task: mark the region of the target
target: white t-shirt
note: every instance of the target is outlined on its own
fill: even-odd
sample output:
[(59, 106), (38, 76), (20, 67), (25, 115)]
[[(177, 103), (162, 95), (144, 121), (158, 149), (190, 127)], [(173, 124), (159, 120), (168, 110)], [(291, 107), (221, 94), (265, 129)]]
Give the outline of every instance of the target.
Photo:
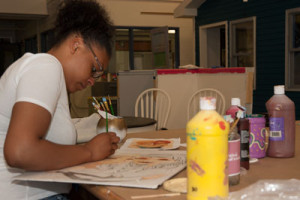
[(11, 116), (12, 108), (16, 102), (23, 101), (34, 103), (48, 110), (52, 116), (51, 124), (46, 136), (47, 140), (60, 144), (66, 144), (68, 145), (76, 143), (76, 131), (71, 119), (69, 110), (68, 99), (63, 71), (61, 64), (57, 59), (49, 54), (36, 54), (26, 53), (19, 59), (10, 66), (2, 76), (0, 80), (0, 168), (0, 199), (14, 200), (27, 199), (38, 199), (60, 193), (66, 193), (70, 190), (70, 185), (66, 184), (34, 182), (12, 182), (12, 177), (20, 174), (23, 170), (9, 167), (5, 161), (3, 153), (3, 147)]

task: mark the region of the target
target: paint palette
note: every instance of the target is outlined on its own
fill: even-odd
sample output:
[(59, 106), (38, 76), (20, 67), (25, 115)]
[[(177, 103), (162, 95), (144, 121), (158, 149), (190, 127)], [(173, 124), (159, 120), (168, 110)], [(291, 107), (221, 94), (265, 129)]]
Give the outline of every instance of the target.
[(167, 150), (176, 149), (180, 147), (180, 138), (172, 138), (168, 139), (160, 138), (151, 139), (139, 138), (129, 138), (131, 139), (127, 139), (125, 143), (121, 146), (121, 149), (140, 150), (163, 150)]
[(138, 147), (143, 148), (160, 148), (166, 146), (172, 142), (169, 140), (140, 140), (142, 141), (137, 141), (136, 144)]
[(168, 191), (173, 192), (187, 193), (187, 178), (175, 178), (164, 182), (163, 184), (163, 188)]

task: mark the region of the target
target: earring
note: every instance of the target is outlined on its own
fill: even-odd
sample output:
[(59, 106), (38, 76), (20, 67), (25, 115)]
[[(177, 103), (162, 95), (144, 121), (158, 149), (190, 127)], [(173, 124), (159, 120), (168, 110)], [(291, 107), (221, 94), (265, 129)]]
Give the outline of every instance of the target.
[(79, 43), (77, 41), (75, 44), (75, 52), (78, 48)]

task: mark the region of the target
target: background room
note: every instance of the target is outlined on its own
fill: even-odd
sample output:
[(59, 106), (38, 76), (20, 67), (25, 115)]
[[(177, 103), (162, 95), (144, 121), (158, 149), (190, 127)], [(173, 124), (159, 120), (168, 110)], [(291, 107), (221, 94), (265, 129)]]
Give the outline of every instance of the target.
[[(146, 89), (156, 87), (166, 90), (170, 95), (172, 101), (171, 110), (167, 124), (167, 128), (184, 128), (187, 120), (186, 110), (188, 98), (197, 90), (204, 87), (211, 87), (219, 90), (224, 94), (227, 108), (230, 104), (230, 98), (234, 96), (240, 97), (242, 105), (246, 106), (250, 113), (266, 113), (265, 102), (273, 95), (273, 85), (285, 85), (287, 94), (296, 104), (300, 101), (297, 64), (298, 60), (298, 45), (299, 29), (290, 27), (299, 27), (299, 12), (300, 3), (294, 0), (286, 2), (266, 0), (262, 2), (258, 1), (242, 1), (228, 0), (221, 3), (213, 0), (99, 0), (108, 10), (116, 29), (115, 43), (112, 57), (108, 70), (94, 86), (70, 95), (71, 117), (85, 117), (93, 112), (90, 96), (100, 97), (109, 95), (112, 99), (114, 107), (118, 115), (127, 116), (134, 116), (134, 104), (138, 95)], [(53, 27), (54, 18), (59, 4), (63, 0), (34, 0), (28, 1), (13, 0), (0, 2), (0, 73), (2, 74), (11, 63), (26, 52), (47, 52), (51, 45), (54, 38)], [(205, 72), (179, 71), (172, 75), (167, 69), (177, 70), (181, 66), (198, 66), (202, 68), (225, 68), (242, 67), (246, 71), (238, 73), (219, 72), (214, 75)], [(296, 119), (300, 118), (300, 110), (296, 105)]]

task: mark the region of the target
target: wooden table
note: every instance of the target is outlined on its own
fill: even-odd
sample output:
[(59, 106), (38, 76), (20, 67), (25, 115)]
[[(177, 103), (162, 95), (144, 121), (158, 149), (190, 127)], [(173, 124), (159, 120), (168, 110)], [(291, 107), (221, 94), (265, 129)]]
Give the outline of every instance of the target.
[[(256, 163), (250, 164), (250, 168), (245, 174), (241, 175), (240, 183), (236, 186), (232, 186), (228, 189), (231, 191), (236, 191), (246, 187), (254, 183), (259, 180), (266, 179), (300, 179), (300, 126), (299, 121), (296, 126), (296, 148), (295, 157), (291, 158), (286, 158), (282, 159), (278, 158), (270, 158), (268, 157), (261, 159)], [(132, 196), (146, 195), (159, 194), (169, 193), (161, 187), (155, 190), (147, 189), (132, 188), (109, 186), (82, 185), (85, 189), (100, 199), (119, 200), (130, 200)], [(134, 133), (127, 135), (127, 138), (137, 137), (158, 138), (173, 138), (180, 137), (182, 143), (186, 143), (186, 134), (184, 129), (179, 130), (172, 130), (158, 131), (139, 133)], [(159, 198), (161, 199), (174, 200), (186, 200), (186, 194), (181, 194), (180, 196)], [(186, 177), (186, 170), (183, 170), (173, 178), (182, 177)]]

